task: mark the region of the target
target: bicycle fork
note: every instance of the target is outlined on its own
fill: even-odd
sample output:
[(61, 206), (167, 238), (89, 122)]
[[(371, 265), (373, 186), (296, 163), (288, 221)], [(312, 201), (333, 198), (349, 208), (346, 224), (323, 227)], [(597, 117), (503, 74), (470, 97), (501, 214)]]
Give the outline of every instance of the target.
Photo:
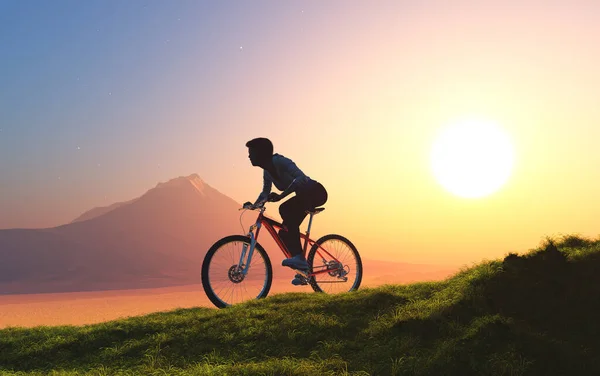
[(244, 242), (238, 266), (244, 276), (247, 275), (250, 265), (255, 247), (256, 243), (256, 237), (254, 233), (255, 228), (257, 236), (261, 226), (260, 221), (259, 223), (252, 225), (247, 235), (250, 239), (250, 244)]

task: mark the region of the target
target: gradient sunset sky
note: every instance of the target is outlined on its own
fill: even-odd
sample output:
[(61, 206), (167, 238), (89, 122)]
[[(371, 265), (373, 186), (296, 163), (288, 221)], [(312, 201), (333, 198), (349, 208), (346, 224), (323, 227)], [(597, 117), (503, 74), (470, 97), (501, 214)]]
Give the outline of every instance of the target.
[[(206, 183), (239, 202), (255, 199), (261, 188), (262, 172), (249, 164), (245, 142), (260, 135), (272, 139), (276, 151), (294, 160), (307, 175), (323, 183), (329, 192), (327, 211), (314, 223), (321, 233), (341, 232), (356, 243), (364, 257), (426, 263), (470, 263), (536, 247), (544, 237), (575, 233), (595, 238), (600, 232), (600, 22), (600, 2), (592, 1), (244, 1), (50, 1), (0, 0), (0, 228), (33, 228), (63, 225), (89, 209), (135, 198), (162, 181), (197, 172)], [(430, 167), (430, 153), (435, 138), (442, 126), (471, 115), (492, 120), (502, 127), (514, 145), (514, 169), (504, 187), (486, 197), (470, 200), (453, 195), (437, 182)]]

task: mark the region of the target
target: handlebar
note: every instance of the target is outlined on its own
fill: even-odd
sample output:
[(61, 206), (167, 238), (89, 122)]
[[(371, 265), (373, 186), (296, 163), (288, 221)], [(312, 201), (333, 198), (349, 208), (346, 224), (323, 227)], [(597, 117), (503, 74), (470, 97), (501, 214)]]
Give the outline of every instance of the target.
[(244, 204), (241, 209), (240, 207), (238, 210), (256, 210), (263, 209), (265, 204), (268, 202), (272, 202), (267, 200), (263, 200), (259, 202), (258, 201), (257, 205), (249, 204), (251, 205)]

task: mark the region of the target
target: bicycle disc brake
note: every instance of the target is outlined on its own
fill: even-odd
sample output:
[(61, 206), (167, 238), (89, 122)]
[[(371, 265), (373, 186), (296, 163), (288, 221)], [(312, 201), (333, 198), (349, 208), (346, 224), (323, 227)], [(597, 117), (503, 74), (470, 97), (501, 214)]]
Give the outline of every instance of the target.
[(240, 283), (244, 280), (245, 276), (242, 271), (243, 271), (243, 268), (236, 264), (237, 265), (232, 265), (228, 271), (228, 276), (230, 281), (234, 283)]

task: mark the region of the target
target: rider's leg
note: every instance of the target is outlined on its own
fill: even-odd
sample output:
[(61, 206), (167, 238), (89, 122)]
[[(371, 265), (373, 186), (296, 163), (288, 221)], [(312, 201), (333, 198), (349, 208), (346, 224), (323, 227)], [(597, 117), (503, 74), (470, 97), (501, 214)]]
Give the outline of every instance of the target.
[(283, 221), (282, 224), (286, 227), (287, 231), (283, 229), (279, 231), (279, 234), (292, 256), (302, 255), (302, 250), (300, 240), (300, 231), (299, 229), (300, 225), (307, 215), (305, 211), (303, 201), (301, 197), (295, 196), (280, 205), (279, 211)]
[(283, 224), (287, 226), (287, 231), (280, 231), (280, 236), (290, 252), (292, 257), (283, 261), (282, 265), (298, 269), (308, 269), (308, 265), (301, 245), (300, 236), (300, 225), (307, 215), (306, 211), (324, 204), (327, 200), (327, 193), (323, 186), (319, 183), (316, 182), (302, 191), (296, 192), (296, 196), (283, 203), (280, 207), (280, 213), (283, 220)]

